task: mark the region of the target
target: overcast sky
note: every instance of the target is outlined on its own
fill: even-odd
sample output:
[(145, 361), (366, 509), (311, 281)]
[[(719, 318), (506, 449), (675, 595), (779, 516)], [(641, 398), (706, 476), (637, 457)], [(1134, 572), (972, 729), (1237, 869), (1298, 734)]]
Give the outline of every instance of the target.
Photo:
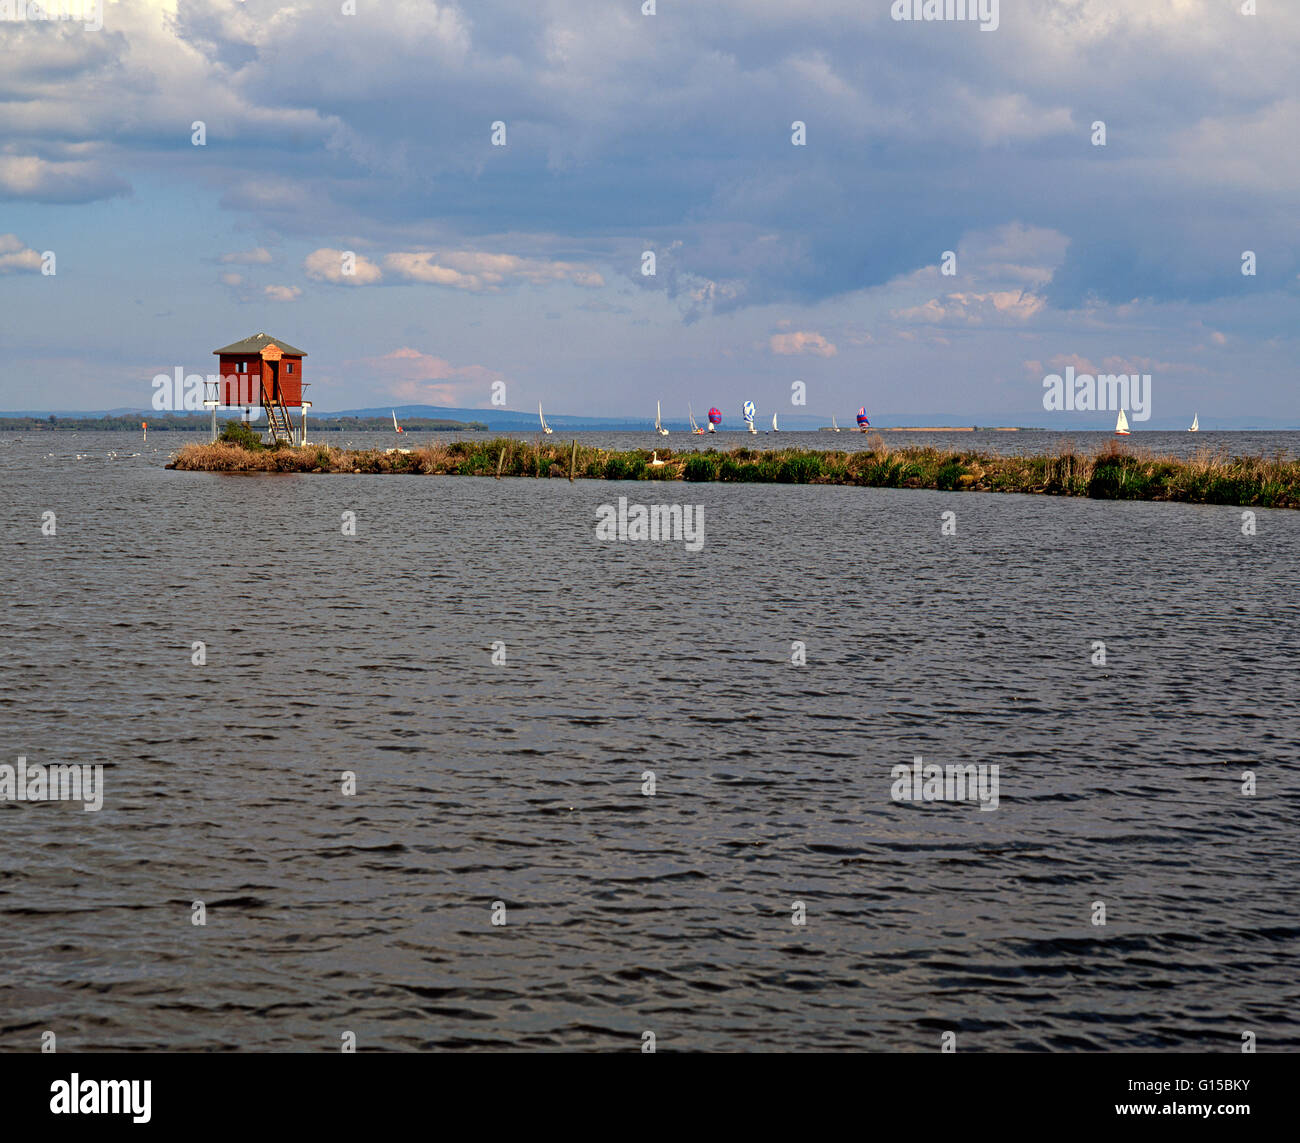
[[(1110, 427), (1114, 414), (1045, 412), (1043, 376), (1065, 369), (1152, 374), (1152, 427), (1231, 418), (1300, 424), (1297, 353), (1300, 1), (1258, 0), (1258, 15), (1242, 15), (1243, 0), (1000, 0), (996, 30), (968, 22), (892, 20), (892, 0), (664, 0), (647, 16), (641, 0), (367, 0), (277, 4), (268, 0), (107, 1), (99, 28), (31, 20), (0, 22), (0, 409), (148, 407), (155, 373), (214, 371), (213, 348), (263, 330), (303, 348), (316, 410), (423, 403), (487, 408), (493, 381), (505, 381), (508, 407), (610, 416), (720, 407), (838, 414), (842, 424), (864, 402), (876, 421), (911, 414), (1052, 427)], [(791, 409), (792, 381), (807, 383), (807, 410)], [(1256, 252), (1257, 274), (1242, 275), (1242, 252)], [(341, 251), (356, 253), (356, 273), (343, 275)], [(945, 250), (955, 254), (955, 275), (940, 273)], [(56, 254), (55, 275), (40, 272), (45, 251)], [(656, 274), (643, 275), (643, 252), (655, 252)], [(795, 121), (806, 123), (806, 145), (793, 145)]]

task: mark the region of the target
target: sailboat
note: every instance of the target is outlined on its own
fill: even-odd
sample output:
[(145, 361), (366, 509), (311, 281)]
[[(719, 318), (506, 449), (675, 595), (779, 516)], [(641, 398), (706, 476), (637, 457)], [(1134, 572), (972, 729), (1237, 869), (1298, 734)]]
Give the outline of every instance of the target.
[(1191, 426), (1188, 431), (1193, 432), (1199, 431), (1199, 427), (1198, 416), (1194, 414), (1194, 418)]
[(1123, 409), (1120, 409), (1118, 415), (1115, 435), (1131, 435), (1129, 425)]
[(754, 420), (756, 413), (755, 404), (751, 401), (745, 401), (743, 408), (743, 418), (747, 425), (749, 433), (755, 434)]
[(774, 413), (772, 421), (772, 432), (778, 432), (777, 414)]
[(665, 436), (669, 435), (668, 430), (664, 429), (661, 424), (661, 415), (660, 402), (657, 401), (656, 408), (656, 413), (655, 430), (658, 435)]
[(545, 434), (550, 435), (553, 433), (553, 429), (547, 425), (542, 410), (541, 402), (539, 400), (539, 418), (541, 427), (541, 431)]
[(859, 408), (856, 418), (857, 424), (861, 432), (866, 433), (871, 426), (865, 410), (865, 406)]
[(837, 423), (834, 414), (832, 417), (832, 431), (837, 432), (841, 431)]
[(402, 433), (403, 429), (399, 425), (395, 414), (395, 410), (392, 410), (393, 421), (396, 434), (397, 433)]
[(693, 410), (688, 402), (688, 413), (690, 421), (692, 433), (696, 435), (703, 435), (706, 431), (698, 425), (693, 416)]

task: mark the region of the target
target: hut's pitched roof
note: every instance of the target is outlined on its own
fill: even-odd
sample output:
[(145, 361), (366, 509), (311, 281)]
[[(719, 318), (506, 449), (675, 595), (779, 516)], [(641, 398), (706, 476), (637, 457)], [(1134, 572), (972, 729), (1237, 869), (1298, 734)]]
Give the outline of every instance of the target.
[(285, 355), (303, 357), (307, 356), (306, 352), (293, 347), (288, 343), (263, 332), (260, 332), (212, 352), (219, 355), (258, 354), (268, 345), (275, 344)]

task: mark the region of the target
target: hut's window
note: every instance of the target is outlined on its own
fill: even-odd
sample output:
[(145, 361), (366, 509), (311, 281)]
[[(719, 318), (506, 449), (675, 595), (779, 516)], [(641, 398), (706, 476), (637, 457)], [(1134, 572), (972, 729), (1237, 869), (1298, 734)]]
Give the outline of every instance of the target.
[(287, 373), (292, 375), (294, 368), (293, 363), (289, 362), (287, 365)]

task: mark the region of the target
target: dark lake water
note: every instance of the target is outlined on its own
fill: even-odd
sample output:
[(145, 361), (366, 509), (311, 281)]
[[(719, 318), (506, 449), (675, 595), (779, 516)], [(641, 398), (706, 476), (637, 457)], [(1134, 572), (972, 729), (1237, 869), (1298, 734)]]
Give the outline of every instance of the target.
[[(1247, 536), (1240, 509), (901, 490), (353, 476), (223, 476), (165, 471), (177, 434), (0, 435), (5, 560), (0, 565), (0, 764), (103, 764), (104, 805), (0, 802), (0, 1050), (34, 1051), (48, 1028), (63, 1049), (335, 1050), (348, 1030), (362, 1049), (638, 1049), (647, 1030), (662, 1050), (934, 1050), (954, 1030), (959, 1050), (1238, 1050), (1247, 1031), (1263, 1051), (1300, 1048), (1300, 773), (1300, 513), (1260, 510)], [(705, 544), (597, 541), (597, 510), (623, 496), (638, 504), (703, 505)], [(924, 764), (999, 766), (999, 805), (893, 800), (893, 767)], [(1295, 434), (1201, 434), (1238, 452), (1294, 448)], [(963, 447), (1045, 447), (1026, 434), (963, 434)], [(855, 435), (785, 433), (757, 441), (854, 447)]]

